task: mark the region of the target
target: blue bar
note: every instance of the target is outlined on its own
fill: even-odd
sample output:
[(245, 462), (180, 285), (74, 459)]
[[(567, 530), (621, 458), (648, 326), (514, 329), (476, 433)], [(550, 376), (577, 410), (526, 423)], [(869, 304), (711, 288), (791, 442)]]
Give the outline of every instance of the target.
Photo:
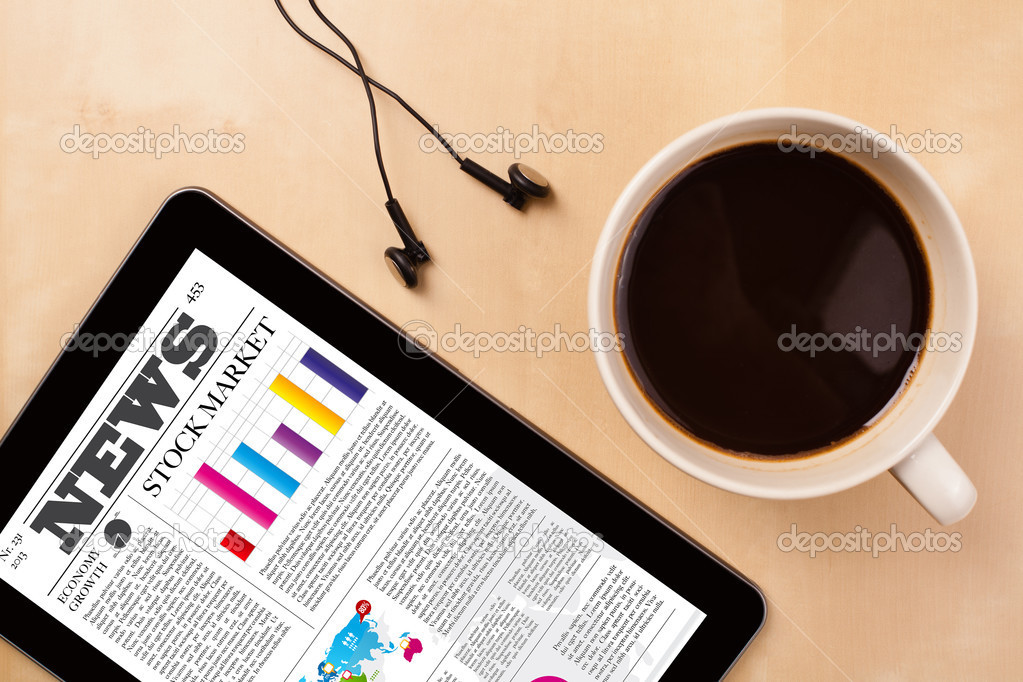
[(366, 387), (314, 350), (309, 348), (300, 362), (305, 366), (355, 402), (359, 402), (367, 391)]
[(299, 486), (299, 482), (290, 476), (246, 444), (240, 443), (232, 457), (273, 487), (290, 498)]

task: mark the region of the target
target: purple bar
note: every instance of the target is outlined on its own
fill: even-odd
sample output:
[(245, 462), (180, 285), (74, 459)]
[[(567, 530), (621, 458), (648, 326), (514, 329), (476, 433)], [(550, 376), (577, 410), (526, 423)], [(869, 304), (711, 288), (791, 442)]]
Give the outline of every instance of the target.
[(299, 362), (305, 366), (352, 400), (357, 403), (362, 399), (367, 391), (366, 387), (310, 347)]
[(278, 515), (214, 469), (204, 463), (195, 475), (195, 479), (200, 483), (219, 496), (229, 504), (265, 529), (269, 529)]
[(310, 466), (314, 466), (321, 455), (322, 451), (284, 424), (281, 424), (272, 436), (272, 439), (294, 454)]

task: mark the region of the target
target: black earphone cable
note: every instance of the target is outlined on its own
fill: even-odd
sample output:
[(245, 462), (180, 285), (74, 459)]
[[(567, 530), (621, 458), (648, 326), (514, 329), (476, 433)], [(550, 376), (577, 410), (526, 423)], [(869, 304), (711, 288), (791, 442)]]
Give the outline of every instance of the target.
[(380, 145), (376, 108), (372, 90), (368, 77), (363, 67), (357, 50), (353, 43), (324, 15), (314, 0), (309, 0), (309, 4), (320, 19), (326, 25), (344, 42), (351, 52), (355, 66), (364, 86), (369, 105), (372, 128), (373, 142), (376, 159), (387, 199), (390, 202), (394, 200), (385, 168)]
[[(304, 39), (364, 79), (368, 83), (393, 99), (424, 127), (429, 133), (435, 137), (449, 154), (460, 164), (463, 160), (444, 137), (433, 126), (399, 95), (371, 77), (337, 53), (318, 41), (300, 28), (283, 7), (281, 0), (275, 0), (276, 7), (292, 29)], [(331, 23), (326, 19), (315, 5), (311, 2), (316, 13), (339, 36), (354, 53), (354, 48), (344, 35)], [(374, 115), (374, 129), (375, 127), (375, 113)]]

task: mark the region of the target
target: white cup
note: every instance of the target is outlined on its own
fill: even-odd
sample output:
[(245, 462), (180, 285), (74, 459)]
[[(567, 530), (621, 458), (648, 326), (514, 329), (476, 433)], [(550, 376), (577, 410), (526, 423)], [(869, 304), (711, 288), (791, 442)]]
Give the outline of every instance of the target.
[(701, 443), (658, 414), (633, 380), (622, 353), (595, 352), (600, 374), (616, 406), (643, 440), (676, 467), (712, 485), (745, 495), (778, 499), (818, 497), (847, 489), (888, 470), (943, 525), (965, 518), (977, 500), (976, 488), (932, 432), (954, 397), (963, 377), (973, 348), (977, 319), (977, 284), (971, 253), (962, 227), (950, 203), (933, 178), (902, 148), (877, 151), (889, 138), (847, 118), (815, 110), (792, 108), (771, 108), (744, 112), (707, 123), (683, 135), (664, 148), (636, 174), (613, 206), (597, 245), (590, 276), (588, 303), (591, 327), (598, 333), (618, 333), (614, 320), (615, 280), (623, 247), (639, 214), (665, 184), (685, 168), (718, 151), (749, 142), (779, 141), (790, 145), (792, 129), (844, 150), (838, 152), (867, 170), (893, 194), (910, 217), (921, 238), (933, 285), (930, 332), (957, 333), (961, 346), (957, 352), (925, 352), (910, 383), (893, 406), (865, 431), (818, 455), (774, 461), (740, 458)]

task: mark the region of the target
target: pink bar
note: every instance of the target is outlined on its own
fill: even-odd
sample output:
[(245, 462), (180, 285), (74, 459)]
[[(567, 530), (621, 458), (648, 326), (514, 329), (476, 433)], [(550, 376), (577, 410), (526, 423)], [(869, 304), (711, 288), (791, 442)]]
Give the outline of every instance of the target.
[(195, 475), (196, 480), (265, 529), (269, 529), (278, 515), (212, 468), (204, 463)]

